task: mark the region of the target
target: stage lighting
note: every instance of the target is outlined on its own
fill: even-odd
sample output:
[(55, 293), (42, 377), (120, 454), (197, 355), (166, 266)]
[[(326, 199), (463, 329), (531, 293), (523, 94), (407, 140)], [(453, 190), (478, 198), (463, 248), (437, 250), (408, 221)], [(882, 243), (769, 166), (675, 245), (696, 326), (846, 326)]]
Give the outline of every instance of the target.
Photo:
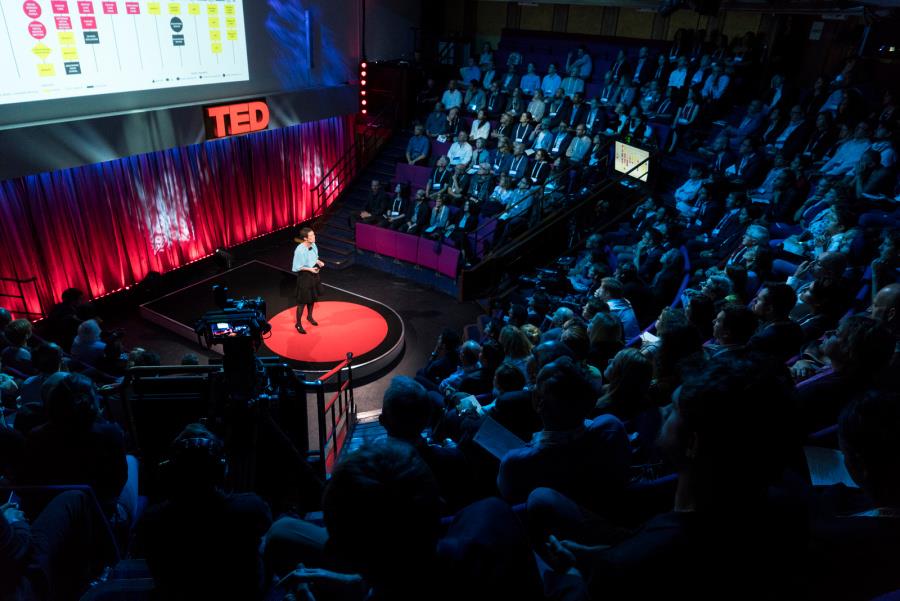
[(361, 62), (359, 74), (360, 78), (359, 82), (360, 86), (360, 114), (367, 114), (366, 106), (368, 101), (365, 98), (367, 93), (366, 89), (367, 81), (366, 79), (367, 75), (367, 62)]
[(213, 261), (226, 272), (232, 268), (234, 260), (234, 255), (223, 249), (216, 249), (213, 255)]

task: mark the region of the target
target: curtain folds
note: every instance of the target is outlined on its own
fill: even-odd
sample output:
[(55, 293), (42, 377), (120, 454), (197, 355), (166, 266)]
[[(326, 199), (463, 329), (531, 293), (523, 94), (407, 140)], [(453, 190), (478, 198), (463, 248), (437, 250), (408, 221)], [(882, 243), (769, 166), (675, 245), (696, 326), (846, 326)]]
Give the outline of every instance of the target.
[[(57, 299), (68, 286), (83, 289), (92, 299), (141, 281), (150, 271), (167, 272), (216, 251), (313, 217), (316, 203), (312, 189), (352, 143), (353, 116), (348, 115), (247, 135), (0, 182), (0, 277), (23, 279), (38, 277), (35, 285), (25, 286), (26, 307), (0, 296), (0, 305), (15, 311), (38, 311), (39, 299), (47, 310)], [(18, 292), (15, 285), (0, 282), (0, 293)]]

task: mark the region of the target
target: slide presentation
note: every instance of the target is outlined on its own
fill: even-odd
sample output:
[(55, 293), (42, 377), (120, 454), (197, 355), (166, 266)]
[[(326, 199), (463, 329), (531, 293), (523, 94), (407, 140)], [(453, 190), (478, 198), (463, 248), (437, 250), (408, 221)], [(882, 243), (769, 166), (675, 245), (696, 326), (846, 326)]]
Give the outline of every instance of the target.
[(617, 141), (616, 140), (614, 154), (614, 169), (620, 173), (627, 174), (631, 177), (644, 182), (648, 182), (649, 166), (649, 151)]
[(246, 81), (250, 79), (242, 0), (149, 1), (108, 0), (0, 0), (0, 105), (45, 100), (55, 100), (96, 95)]

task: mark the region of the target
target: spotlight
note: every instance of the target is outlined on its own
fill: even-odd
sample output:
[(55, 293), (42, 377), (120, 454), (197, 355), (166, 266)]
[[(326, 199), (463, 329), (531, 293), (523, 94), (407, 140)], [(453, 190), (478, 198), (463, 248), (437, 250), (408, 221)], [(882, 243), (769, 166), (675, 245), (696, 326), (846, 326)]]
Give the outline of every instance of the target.
[(234, 256), (230, 253), (223, 249), (217, 249), (213, 254), (213, 259), (216, 265), (217, 265), (223, 269), (223, 271), (227, 271), (231, 269), (234, 261)]

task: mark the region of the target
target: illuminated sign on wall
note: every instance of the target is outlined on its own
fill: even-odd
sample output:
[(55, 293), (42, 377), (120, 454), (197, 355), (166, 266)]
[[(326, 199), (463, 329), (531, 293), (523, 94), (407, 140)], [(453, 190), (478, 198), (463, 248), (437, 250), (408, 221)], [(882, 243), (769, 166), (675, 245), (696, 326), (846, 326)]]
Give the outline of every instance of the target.
[(270, 114), (268, 106), (264, 100), (257, 100), (241, 103), (204, 107), (204, 114), (208, 139), (215, 139), (259, 131), (267, 129), (270, 121)]

